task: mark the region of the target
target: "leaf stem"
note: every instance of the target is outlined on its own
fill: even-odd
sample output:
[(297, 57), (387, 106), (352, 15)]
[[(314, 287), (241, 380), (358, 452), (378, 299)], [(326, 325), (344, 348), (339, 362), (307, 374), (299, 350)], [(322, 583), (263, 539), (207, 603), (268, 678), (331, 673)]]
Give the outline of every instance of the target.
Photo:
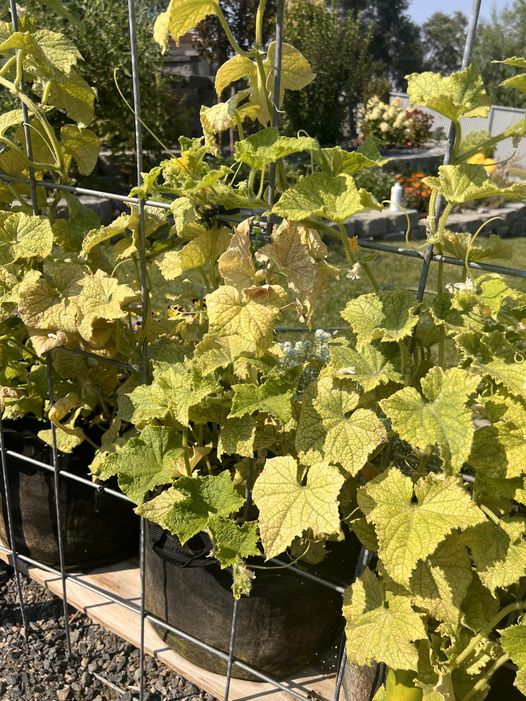
[(183, 427), (182, 436), (182, 445), (184, 452), (184, 457), (185, 467), (187, 474), (187, 476), (192, 477), (192, 471), (189, 458), (188, 451), (188, 429)]

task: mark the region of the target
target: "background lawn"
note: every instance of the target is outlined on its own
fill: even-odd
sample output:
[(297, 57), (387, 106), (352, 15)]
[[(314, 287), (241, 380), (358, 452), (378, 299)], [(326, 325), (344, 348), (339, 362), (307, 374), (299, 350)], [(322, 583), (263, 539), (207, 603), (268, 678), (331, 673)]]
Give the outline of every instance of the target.
[[(336, 329), (345, 326), (340, 314), (350, 298), (373, 291), (370, 282), (362, 272), (360, 279), (354, 280), (343, 277), (330, 285), (329, 292), (325, 294), (316, 302), (312, 328)], [(423, 261), (414, 258), (386, 253), (375, 253), (361, 249), (373, 256), (370, 266), (382, 289), (408, 289), (416, 291)], [(526, 237), (505, 239), (514, 249), (513, 259), (491, 261), (501, 265), (526, 270)], [(462, 277), (462, 268), (450, 265), (444, 265), (444, 283), (461, 281)], [(338, 243), (330, 241), (330, 262), (336, 265), (345, 265), (342, 248)], [(427, 299), (436, 289), (438, 264), (433, 261), (427, 286)], [(509, 284), (526, 291), (526, 279), (508, 277)], [(284, 326), (296, 327), (300, 326), (294, 314), (290, 313), (284, 322)], [(295, 335), (287, 329), (286, 336), (293, 340)], [(473, 277), (478, 276), (482, 272), (472, 269)], [(299, 333), (296, 341), (302, 337)], [(401, 247), (406, 245), (400, 242)]]

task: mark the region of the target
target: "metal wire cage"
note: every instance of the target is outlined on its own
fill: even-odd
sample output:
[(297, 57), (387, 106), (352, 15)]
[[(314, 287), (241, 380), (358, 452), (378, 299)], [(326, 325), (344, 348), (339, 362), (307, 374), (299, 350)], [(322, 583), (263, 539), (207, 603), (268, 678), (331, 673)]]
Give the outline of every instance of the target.
[[(301, 701), (310, 701), (310, 696), (251, 667), (236, 657), (236, 636), (238, 617), (238, 601), (232, 598), (232, 613), (228, 653), (218, 650), (158, 618), (145, 613), (145, 522), (141, 518), (140, 531), (140, 600), (138, 604), (125, 600), (98, 586), (85, 581), (78, 575), (65, 571), (64, 548), (59, 497), (59, 480), (74, 480), (117, 499), (134, 503), (121, 493), (59, 468), (55, 426), (50, 422), (52, 441), (51, 462), (47, 464), (6, 448), (3, 424), (0, 417), (0, 451), (4, 489), (5, 515), (10, 547), (0, 546), (0, 551), (8, 555), (13, 566), (19, 607), (23, 626), (27, 631), (27, 618), (21, 584), (21, 566), (34, 566), (59, 576), (61, 581), (64, 616), (64, 627), (67, 655), (73, 655), (68, 616), (68, 580), (107, 600), (125, 607), (140, 616), (139, 673), (139, 701), (143, 701), (145, 690), (145, 625), (148, 621), (218, 657), (227, 664), (223, 698), (229, 700), (233, 667), (249, 672), (256, 678)], [(12, 457), (52, 473), (54, 488), (54, 506), (58, 531), (59, 569), (53, 568), (17, 552), (14, 535), (13, 506), (10, 491), (7, 457)], [(37, 188), (58, 190), (137, 205), (139, 218), (139, 271), (142, 313), (147, 315), (149, 290), (146, 269), (144, 214), (145, 205), (169, 210), (169, 204), (79, 187), (58, 184), (44, 180), (37, 180), (31, 170), (29, 179), (14, 177), (0, 172), (0, 180), (30, 184), (31, 202), (34, 215), (38, 213)], [(138, 62), (134, 0), (127, 0), (135, 125), (136, 175), (137, 185), (142, 183), (143, 160), (140, 82)], [(431, 264), (436, 261), (455, 266), (466, 266), (464, 260), (436, 254), (431, 244), (422, 252), (405, 247), (399, 247), (362, 240), (360, 246), (377, 251), (416, 258), (423, 262), (416, 296), (419, 303), (423, 300)], [(279, 84), (283, 36), (284, 0), (279, 1), (276, 22), (276, 45), (274, 73), (275, 94), (279, 94)], [(462, 64), (464, 69), (470, 62), (482, 0), (474, 0), (470, 18)], [(96, 355), (97, 360), (120, 365), (129, 370), (138, 371), (144, 383), (148, 378), (148, 347), (146, 340), (142, 343), (140, 368)], [(345, 641), (342, 636), (339, 647), (333, 701), (338, 701), (346, 664)], [(345, 588), (280, 560), (273, 561), (294, 571), (298, 577), (306, 577), (341, 594)], [(469, 262), (471, 268), (518, 277), (526, 279), (526, 271), (489, 264)], [(28, 159), (32, 161), (32, 148), (28, 109), (22, 101), (22, 108)], [(52, 404), (54, 391), (50, 357), (48, 352), (47, 365), (48, 399)], [(16, 0), (9, 0), (13, 31), (18, 29)], [(369, 553), (362, 549), (355, 576), (359, 575), (368, 562)], [(450, 162), (455, 134), (450, 130), (444, 162)], [(269, 203), (274, 203), (274, 178), (270, 172)], [(275, 127), (279, 120), (279, 112), (275, 107), (271, 122)], [(71, 352), (93, 355), (80, 349), (71, 349)]]

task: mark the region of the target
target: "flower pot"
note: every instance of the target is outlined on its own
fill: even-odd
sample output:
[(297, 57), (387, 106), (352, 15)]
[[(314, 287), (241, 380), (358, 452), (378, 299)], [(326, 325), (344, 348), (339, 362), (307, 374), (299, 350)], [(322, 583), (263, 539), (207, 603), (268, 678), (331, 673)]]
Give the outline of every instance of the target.
[[(256, 570), (251, 595), (239, 600), (236, 641), (234, 654), (237, 659), (274, 678), (283, 679), (309, 664), (333, 643), (342, 629), (341, 596), (338, 592), (286, 569), (264, 565), (263, 559), (256, 558), (253, 563), (264, 567)], [(223, 652), (228, 652), (233, 606), (231, 572), (221, 569), (215, 560), (209, 557), (210, 543), (204, 533), (194, 537), (183, 548), (178, 540), (165, 531), (149, 523), (146, 551), (145, 598), (147, 612)], [(334, 545), (322, 565), (308, 569), (322, 577), (351, 581), (359, 553), (359, 543), (350, 535), (346, 542)], [(226, 663), (207, 651), (157, 626), (156, 630), (166, 643), (187, 660), (211, 672), (222, 674), (226, 673)], [(234, 677), (260, 681), (234, 665), (232, 673)]]
[[(92, 569), (106, 564), (123, 560), (137, 552), (138, 542), (139, 520), (127, 503), (70, 479), (61, 477), (59, 481), (59, 496), (66, 569)], [(16, 550), (20, 553), (50, 566), (58, 566), (59, 559), (53, 473), (12, 456), (7, 456), (8, 474)], [(51, 449), (35, 435), (42, 426), (35, 421), (22, 420), (14, 422), (4, 422), (6, 448), (45, 463), (50, 463)], [(60, 454), (59, 465), (62, 469), (88, 479), (87, 467), (93, 456), (91, 449), (81, 445), (70, 455)], [(0, 540), (7, 544), (7, 519), (3, 479), (0, 471)]]

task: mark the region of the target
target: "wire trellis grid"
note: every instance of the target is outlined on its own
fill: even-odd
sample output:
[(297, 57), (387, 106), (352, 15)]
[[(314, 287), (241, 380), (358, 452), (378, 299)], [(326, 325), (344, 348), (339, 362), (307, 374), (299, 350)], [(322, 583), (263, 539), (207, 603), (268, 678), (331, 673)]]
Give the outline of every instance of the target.
[[(147, 613), (145, 607), (145, 550), (146, 546), (145, 523), (141, 517), (139, 570), (141, 588), (139, 605), (124, 599), (103, 588), (85, 581), (82, 576), (65, 570), (64, 549), (58, 486), (60, 479), (74, 480), (117, 499), (134, 504), (122, 493), (69, 472), (60, 468), (54, 425), (50, 422), (52, 440), (51, 465), (6, 448), (3, 423), (0, 416), (0, 452), (4, 490), (5, 515), (10, 547), (0, 546), (0, 552), (8, 555), (14, 571), (18, 603), (27, 640), (27, 618), (21, 584), (22, 566), (35, 567), (60, 577), (64, 612), (64, 631), (68, 658), (73, 655), (69, 625), (67, 582), (72, 582), (95, 594), (138, 614), (140, 619), (139, 701), (145, 699), (145, 623), (150, 622), (214, 655), (225, 662), (227, 667), (223, 699), (229, 701), (232, 671), (236, 667), (300, 701), (311, 701), (310, 695), (281, 682), (246, 664), (236, 657), (236, 637), (238, 618), (238, 601), (233, 599), (231, 624), (228, 652), (221, 651), (158, 618)], [(56, 513), (58, 549), (60, 558), (59, 570), (17, 552), (14, 534), (13, 509), (10, 496), (8, 458), (13, 458), (53, 473), (54, 491), (54, 508)], [(136, 205), (139, 217), (139, 269), (142, 315), (146, 318), (149, 306), (149, 291), (146, 270), (144, 211), (145, 206), (169, 209), (170, 205), (165, 202), (138, 198), (93, 189), (54, 183), (48, 180), (36, 180), (34, 172), (30, 171), (28, 179), (0, 173), (0, 180), (29, 184), (32, 212), (38, 214), (37, 188), (62, 191)], [(134, 0), (127, 0), (135, 125), (136, 176), (137, 186), (142, 183), (143, 160), (140, 80), (138, 62)], [(422, 252), (406, 247), (397, 247), (372, 241), (360, 241), (361, 247), (376, 251), (422, 259), (422, 267), (417, 293), (417, 301), (422, 302), (432, 262), (464, 267), (466, 262), (460, 259), (435, 254), (431, 244)], [(79, 348), (70, 350), (103, 362), (114, 363), (130, 371), (139, 373), (142, 381), (148, 382), (148, 346), (145, 337), (142, 342), (140, 367), (87, 352)], [(276, 25), (276, 46), (274, 72), (275, 87), (274, 94), (278, 94), (283, 40), (284, 0), (279, 0)], [(297, 576), (310, 579), (342, 595), (346, 584), (328, 580), (274, 557), (271, 562), (294, 572)], [(472, 7), (462, 64), (463, 68), (469, 65), (480, 11), (481, 0), (474, 0)], [(339, 645), (335, 687), (332, 701), (339, 699), (346, 664), (345, 639), (343, 635)], [(482, 263), (468, 262), (469, 267), (479, 270), (526, 278), (526, 270)], [(32, 146), (28, 110), (22, 101), (27, 157), (32, 161)], [(54, 392), (50, 352), (47, 356), (48, 399), (52, 404)], [(368, 564), (370, 557), (369, 551), (362, 549), (354, 577), (358, 576)], [(19, 30), (16, 0), (9, 0), (13, 31)], [(453, 130), (450, 129), (444, 162), (450, 162), (453, 144)], [(273, 171), (270, 172), (269, 205), (273, 204), (275, 192)], [(277, 126), (279, 119), (278, 107), (274, 106), (272, 125)], [(116, 686), (96, 675), (100, 680), (111, 686)], [(245, 495), (250, 500), (250, 484)]]

